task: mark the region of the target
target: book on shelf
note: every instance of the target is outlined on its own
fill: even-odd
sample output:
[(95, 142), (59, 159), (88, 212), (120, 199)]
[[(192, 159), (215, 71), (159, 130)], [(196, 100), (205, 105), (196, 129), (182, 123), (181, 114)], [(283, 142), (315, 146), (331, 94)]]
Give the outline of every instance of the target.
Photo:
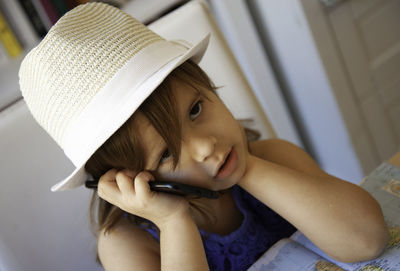
[(47, 13), (45, 8), (41, 2), (41, 0), (30, 0), (34, 8), (39, 16), (46, 30), (46, 34), (47, 33), (53, 24), (50, 17), (52, 17)]
[(46, 34), (47, 30), (44, 24), (31, 0), (18, 0), (18, 1), (26, 15), (29, 20), (35, 31), (39, 37), (39, 38), (43, 38)]
[[(19, 41), (21, 47), (27, 51), (39, 43), (40, 39), (44, 37), (49, 29), (56, 23), (58, 19), (71, 9), (81, 4), (89, 2), (89, 0), (10, 0), (4, 1), (0, 0), (0, 10), (2, 13), (2, 25), (4, 25), (4, 21), (6, 21), (9, 29), (13, 32), (13, 36)], [(9, 41), (4, 47), (9, 51)], [(3, 55), (2, 56), (2, 62), (5, 62)], [(17, 54), (13, 50), (12, 55)]]
[(63, 16), (69, 9), (66, 2), (63, 0), (54, 0), (50, 1), (52, 2), (57, 13), (59, 17)]
[(22, 50), (21, 44), (20, 44), (2, 13), (0, 10), (0, 41), (5, 49), (8, 55), (12, 58), (19, 56), (21, 54)]
[(385, 161), (359, 184), (372, 195), (380, 204), (390, 233), (389, 241), (383, 253), (377, 258), (373, 260), (354, 263), (346, 263), (335, 261), (324, 253), (300, 232), (294, 233), (290, 238), (286, 238), (279, 241), (266, 252), (250, 267), (249, 271), (261, 271), (296, 270), (309, 271), (313, 270), (320, 271), (357, 271), (376, 270), (383, 271), (400, 270), (400, 168)]
[(39, 41), (39, 37), (36, 32), (27, 15), (20, 4), (17, 0), (12, 0), (2, 1), (0, 0), (0, 9), (3, 13), (3, 14), (17, 38), (21, 43), (21, 44), (24, 49), (28, 49), (36, 45)]
[(52, 1), (48, 0), (41, 0), (39, 1), (45, 12), (50, 21), (51, 25), (54, 25), (60, 17)]
[(89, 2), (89, 0), (10, 0), (13, 1), (18, 1), (19, 3), (36, 32), (39, 37), (43, 38), (49, 30), (58, 20), (62, 16), (68, 11), (73, 8), (83, 3)]
[(81, 4), (83, 4), (88, 2), (91, 0), (65, 0), (66, 3), (69, 9), (71, 9)]

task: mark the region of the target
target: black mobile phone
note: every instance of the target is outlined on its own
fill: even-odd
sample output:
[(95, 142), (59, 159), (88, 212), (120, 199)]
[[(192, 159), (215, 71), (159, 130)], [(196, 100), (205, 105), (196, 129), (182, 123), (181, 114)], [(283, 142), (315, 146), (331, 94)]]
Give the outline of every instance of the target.
[[(218, 192), (203, 188), (193, 186), (175, 182), (154, 181), (150, 181), (149, 184), (151, 190), (159, 192), (163, 192), (183, 196), (192, 196), (203, 197), (212, 199), (216, 199), (219, 195)], [(98, 181), (94, 180), (87, 180), (85, 183), (85, 187), (93, 189), (97, 189)]]

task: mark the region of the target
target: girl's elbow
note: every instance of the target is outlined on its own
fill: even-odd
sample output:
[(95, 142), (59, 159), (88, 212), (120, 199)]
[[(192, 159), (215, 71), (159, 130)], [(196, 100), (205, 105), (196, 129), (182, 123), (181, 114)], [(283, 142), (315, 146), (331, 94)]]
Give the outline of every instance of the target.
[(367, 235), (360, 236), (356, 242), (353, 247), (353, 251), (352, 255), (343, 255), (342, 259), (338, 259), (339, 261), (346, 262), (357, 262), (371, 260), (376, 258), (380, 256), (383, 252), (387, 244), (389, 237), (389, 233), (386, 226), (381, 228), (374, 233)]
[[(353, 260), (353, 262), (363, 261), (370, 260), (374, 259), (380, 256), (384, 250), (388, 242), (389, 238), (389, 231), (387, 226), (384, 220), (383, 214), (379, 205), (375, 200), (375, 208), (376, 212), (371, 211), (370, 215), (370, 219), (364, 220), (364, 225), (360, 226), (359, 224), (359, 229), (356, 231), (357, 233), (355, 249), (359, 251), (358, 259)], [(371, 210), (375, 209), (371, 207)]]
[(366, 246), (365, 253), (365, 259), (363, 260), (371, 260), (376, 258), (380, 256), (383, 252), (386, 246), (389, 239), (389, 233), (388, 229), (385, 224), (385, 226), (381, 228), (379, 232), (376, 235), (369, 237), (367, 241), (365, 241), (365, 248)]

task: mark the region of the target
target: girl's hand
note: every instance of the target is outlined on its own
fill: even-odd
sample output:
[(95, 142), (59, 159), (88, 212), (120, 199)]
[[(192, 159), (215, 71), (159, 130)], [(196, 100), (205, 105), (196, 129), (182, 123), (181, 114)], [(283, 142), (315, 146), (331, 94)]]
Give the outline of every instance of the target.
[(182, 197), (160, 192), (151, 191), (148, 182), (155, 179), (148, 171), (143, 171), (137, 174), (135, 172), (128, 170), (117, 171), (115, 168), (105, 173), (100, 179), (98, 185), (98, 193), (99, 197), (127, 212), (142, 217), (151, 221), (160, 227), (161, 224), (166, 223), (171, 219), (175, 219), (189, 214), (189, 205), (186, 199)]
[(262, 160), (257, 158), (257, 157), (249, 153), (248, 152), (245, 159), (246, 161), (246, 170), (244, 174), (238, 183), (239, 186), (245, 186), (247, 182), (248, 182), (250, 178), (254, 178), (253, 174), (252, 174), (255, 168), (258, 164), (262, 162)]

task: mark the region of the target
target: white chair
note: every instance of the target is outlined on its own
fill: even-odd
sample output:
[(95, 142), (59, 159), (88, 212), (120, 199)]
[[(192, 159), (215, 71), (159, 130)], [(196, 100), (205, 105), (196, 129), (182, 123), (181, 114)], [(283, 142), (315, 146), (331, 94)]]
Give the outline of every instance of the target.
[[(5, 271), (30, 270), (34, 271), (53, 270), (63, 271), (76, 270), (102, 270), (95, 262), (95, 241), (89, 230), (88, 215), (88, 208), (91, 192), (84, 188), (66, 192), (51, 193), (49, 188), (56, 182), (69, 174), (73, 167), (57, 145), (38, 125), (31, 116), (23, 100), (0, 112), (0, 171), (1, 175), (0, 204), (0, 270)], [(263, 138), (275, 136), (267, 119), (263, 114), (251, 90), (204, 3), (200, 1), (193, 1), (181, 7), (152, 24), (150, 28), (169, 39), (184, 39), (193, 42), (207, 33), (212, 32), (211, 43), (201, 65), (218, 86), (224, 86), (218, 93), (238, 119), (254, 119), (254, 128), (260, 131)]]

